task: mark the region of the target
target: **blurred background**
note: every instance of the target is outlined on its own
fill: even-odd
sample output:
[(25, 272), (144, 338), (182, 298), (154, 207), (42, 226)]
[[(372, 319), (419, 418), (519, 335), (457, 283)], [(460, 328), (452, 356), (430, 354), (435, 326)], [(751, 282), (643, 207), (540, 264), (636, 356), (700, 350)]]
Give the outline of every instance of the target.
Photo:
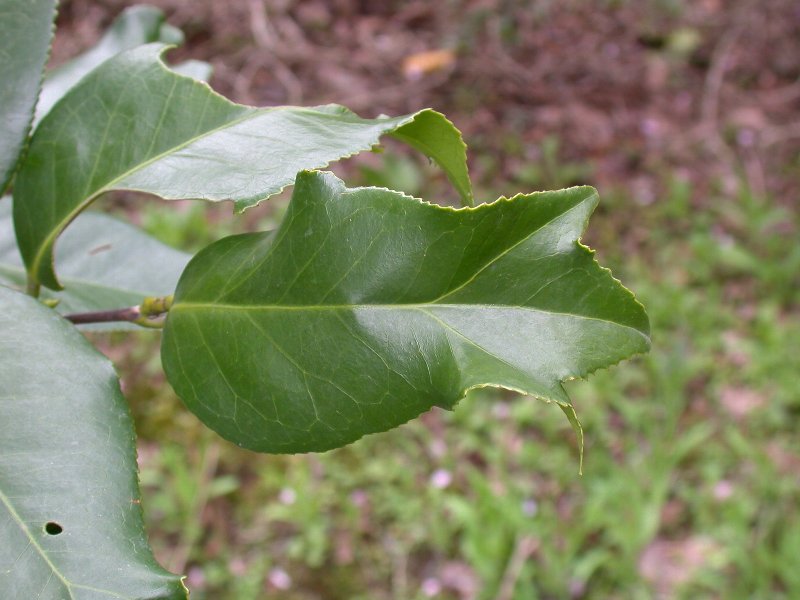
[[(495, 391), (474, 392), (451, 413), (435, 409), (411, 424), (326, 454), (276, 457), (251, 454), (218, 438), (187, 412), (162, 378), (156, 333), (96, 337), (118, 366), (136, 419), (146, 520), (158, 559), (173, 571), (187, 573), (193, 599), (379, 600), (440, 599), (521, 600), (578, 598), (800, 598), (800, 43), (800, 4), (795, 0), (458, 0), (387, 2), (347, 0), (153, 0), (188, 37), (169, 59), (197, 58), (214, 64), (213, 88), (237, 101), (254, 105), (343, 103), (364, 116), (405, 113), (429, 106), (445, 113), (464, 133), (478, 200), (586, 183), (599, 188), (601, 202), (583, 241), (598, 250), (598, 259), (639, 296), (649, 311), (653, 330), (653, 352), (568, 386), (586, 433), (585, 475), (579, 477), (577, 441), (561, 411), (533, 399)], [(123, 196), (100, 203), (175, 246), (191, 251), (232, 232), (272, 228), (286, 209), (286, 195), (235, 218), (230, 209), (189, 202), (167, 204)], [(443, 176), (423, 159), (389, 143), (388, 151), (345, 161), (334, 168), (351, 185), (385, 185), (440, 203), (456, 201)], [(68, 0), (62, 3), (52, 64), (58, 64), (93, 44), (130, 1)]]

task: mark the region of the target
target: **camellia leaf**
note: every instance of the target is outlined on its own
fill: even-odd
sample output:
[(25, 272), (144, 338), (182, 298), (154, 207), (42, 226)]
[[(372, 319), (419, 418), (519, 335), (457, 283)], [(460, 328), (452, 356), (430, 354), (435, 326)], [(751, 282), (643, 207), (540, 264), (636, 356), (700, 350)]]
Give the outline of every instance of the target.
[(94, 349), (73, 326), (30, 297), (0, 286), (0, 429), (0, 588), (3, 598), (48, 600), (117, 598), (122, 599), (176, 599), (188, 597), (180, 578), (162, 569), (153, 558), (143, 528), (132, 422), (111, 363)]
[(0, 10), (0, 195), (5, 190), (12, 176), (30, 128), (53, 33), (53, 23), (56, 12), (56, 0), (3, 0)]
[(298, 177), (286, 217), (275, 233), (235, 235), (214, 243), (193, 258), (181, 278), (166, 322), (161, 355), (169, 381), (191, 410), (225, 438), (250, 449), (268, 452), (322, 451), (401, 424), (434, 406), (451, 408), (472, 388), (494, 385), (556, 402), (573, 414), (561, 382), (612, 364), (649, 348), (649, 323), (643, 307), (577, 242), (598, 199), (594, 189), (587, 187), (517, 196), (472, 208), (455, 209), (436, 206), (383, 188), (348, 189), (331, 174), (303, 172)]
[[(137, 305), (147, 296), (165, 296), (173, 293), (179, 277), (190, 258), (189, 254), (178, 251), (154, 239), (138, 229), (108, 215), (92, 212), (85, 212), (79, 216), (62, 237), (58, 245), (56, 255), (61, 268), (65, 289), (60, 292), (43, 292), (42, 298), (58, 300), (57, 311), (64, 314), (108, 310)], [(25, 270), (16, 245), (11, 214), (11, 198), (0, 199), (0, 284), (25, 289)], [(85, 328), (107, 330), (140, 329), (135, 325), (125, 323), (108, 323), (81, 326)]]
[(108, 59), (126, 50), (152, 42), (161, 42), (178, 45), (183, 43), (183, 35), (181, 31), (165, 22), (163, 12), (155, 7), (147, 6), (135, 6), (127, 9), (120, 14), (96, 45), (84, 53), (61, 66), (47, 73), (36, 108), (36, 119), (37, 123), (52, 109), (53, 105), (87, 74)]
[[(239, 210), (252, 206), (292, 183), (298, 170), (323, 166), (333, 160), (371, 148), (383, 134), (392, 134), (429, 151), (465, 197), (470, 190), (465, 160), (465, 149), (459, 133), (441, 114), (428, 110), (396, 118), (363, 119), (342, 107), (332, 105), (314, 108), (282, 107), (259, 109), (234, 104), (215, 93), (206, 85), (168, 70), (160, 59), (164, 46), (153, 43), (116, 55), (94, 70), (73, 87), (43, 120), (33, 136), (28, 157), (18, 175), (14, 191), (14, 217), (16, 233), (31, 284), (59, 288), (52, 264), (52, 249), (58, 235), (76, 215), (98, 195), (117, 188), (149, 192), (165, 198), (232, 199)], [(420, 129), (413, 124), (422, 117), (428, 126)]]

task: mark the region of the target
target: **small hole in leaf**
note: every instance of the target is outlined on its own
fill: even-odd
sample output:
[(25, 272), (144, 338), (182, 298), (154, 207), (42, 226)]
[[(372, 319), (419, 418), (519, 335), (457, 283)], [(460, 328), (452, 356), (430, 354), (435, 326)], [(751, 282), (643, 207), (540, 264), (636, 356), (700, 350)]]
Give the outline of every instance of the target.
[(55, 522), (51, 521), (46, 523), (44, 528), (46, 533), (50, 535), (57, 535), (63, 532), (63, 527), (59, 524)]

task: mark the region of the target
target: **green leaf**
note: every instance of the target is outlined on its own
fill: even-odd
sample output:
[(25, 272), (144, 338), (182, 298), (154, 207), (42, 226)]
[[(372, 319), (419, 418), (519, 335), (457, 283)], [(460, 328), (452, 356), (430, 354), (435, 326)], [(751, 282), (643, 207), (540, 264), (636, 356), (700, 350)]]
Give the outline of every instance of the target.
[(232, 236), (216, 242), (194, 257), (181, 277), (164, 330), (161, 355), (168, 379), (187, 406), (220, 435), (242, 446), (265, 452), (321, 451), (343, 445), (366, 434), (396, 427), (434, 406), (451, 409), (469, 389), (486, 386), (506, 388), (571, 407), (561, 382), (615, 363), (649, 348), (649, 323), (643, 308), (625, 288), (594, 261), (592, 252), (577, 242), (597, 201), (596, 191), (587, 187), (522, 195), (473, 208), (454, 209), (437, 206), (383, 188), (348, 189), (331, 174), (301, 172), (285, 219), (275, 233)]
[(30, 297), (0, 286), (0, 465), (0, 596), (11, 599), (175, 599), (188, 597), (179, 577), (162, 569), (153, 558), (143, 527), (132, 422), (111, 363), (94, 349), (73, 326)]
[(12, 176), (28, 135), (41, 83), (43, 70), (48, 56), (56, 11), (56, 0), (3, 0), (0, 4), (0, 195), (5, 190)]
[[(161, 42), (178, 45), (183, 44), (183, 35), (181, 31), (166, 23), (162, 10), (149, 6), (133, 6), (122, 12), (97, 44), (89, 50), (47, 74), (36, 109), (36, 119), (37, 123), (51, 110), (55, 103), (86, 75), (108, 59), (126, 50), (152, 42)], [(198, 61), (191, 61), (187, 75), (201, 75), (200, 79), (207, 79), (209, 66)], [(200, 69), (201, 64), (206, 68)]]
[(438, 112), (427, 111), (418, 114), (416, 119), (398, 130), (392, 135), (397, 139), (406, 143), (415, 148), (427, 156), (434, 158), (447, 175), (453, 185), (468, 206), (473, 206), (473, 201), (471, 183), (466, 172), (459, 176), (464, 168), (466, 152), (466, 146), (459, 136), (456, 140), (451, 133), (455, 126)]
[[(60, 288), (52, 266), (52, 248), (57, 237), (70, 221), (99, 194), (116, 189), (130, 189), (152, 193), (168, 199), (195, 198), (210, 200), (233, 199), (238, 210), (250, 207), (291, 184), (298, 170), (325, 166), (330, 161), (371, 148), (382, 135), (393, 133), (435, 152), (454, 144), (461, 149), (431, 156), (445, 167), (463, 194), (469, 189), (463, 144), (459, 133), (441, 114), (428, 110), (397, 118), (362, 119), (343, 107), (332, 105), (314, 108), (283, 107), (260, 109), (237, 105), (214, 93), (208, 86), (168, 70), (159, 58), (164, 46), (152, 44), (121, 53), (91, 72), (62, 99), (41, 123), (33, 137), (28, 159), (20, 170), (14, 190), (14, 222), (23, 258), (33, 284), (41, 283), (53, 289)], [(418, 117), (437, 125), (419, 131), (413, 124)]]
[[(176, 250), (157, 241), (138, 229), (102, 213), (86, 212), (79, 216), (62, 237), (56, 251), (57, 262), (61, 265), (65, 289), (61, 292), (43, 292), (43, 298), (60, 300), (55, 310), (63, 314), (107, 310), (137, 305), (147, 296), (165, 296), (173, 293), (180, 275), (189, 260), (190, 255)], [(0, 284), (25, 289), (25, 270), (16, 245), (11, 214), (11, 198), (0, 199)], [(81, 326), (92, 329), (140, 329), (134, 325), (121, 323)]]

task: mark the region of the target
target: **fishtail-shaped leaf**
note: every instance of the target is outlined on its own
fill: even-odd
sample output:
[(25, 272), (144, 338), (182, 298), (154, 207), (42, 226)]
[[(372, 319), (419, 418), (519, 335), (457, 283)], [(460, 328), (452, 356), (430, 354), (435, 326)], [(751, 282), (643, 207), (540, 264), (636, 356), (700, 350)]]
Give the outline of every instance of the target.
[(333, 174), (303, 172), (298, 177), (286, 217), (276, 232), (228, 237), (209, 246), (191, 260), (179, 283), (164, 331), (162, 358), (168, 379), (189, 408), (224, 437), (240, 445), (263, 452), (323, 451), (354, 441), (365, 434), (392, 429), (434, 406), (452, 408), (470, 388), (494, 385), (560, 403), (569, 415), (572, 409), (561, 382), (613, 364), (649, 348), (649, 323), (641, 304), (577, 242), (598, 199), (594, 189), (587, 187), (517, 196), (472, 208), (453, 209), (437, 206), (382, 188), (347, 189)]

